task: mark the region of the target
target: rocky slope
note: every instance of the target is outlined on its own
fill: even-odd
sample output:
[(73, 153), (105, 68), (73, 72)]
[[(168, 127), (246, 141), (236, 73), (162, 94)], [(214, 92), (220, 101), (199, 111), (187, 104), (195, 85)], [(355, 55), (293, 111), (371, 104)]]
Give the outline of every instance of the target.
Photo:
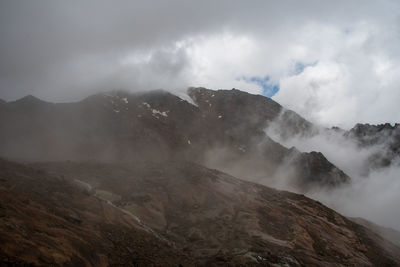
[(358, 218), (349, 218), (353, 221), (370, 229), (384, 238), (388, 240), (397, 246), (400, 247), (400, 232), (388, 227), (383, 227), (362, 218), (356, 217)]
[[(312, 153), (299, 153), (294, 149), (288, 149), (273, 141), (263, 131), (275, 118), (280, 117), (287, 134), (311, 132), (313, 125), (293, 112), (286, 110), (271, 99), (234, 90), (222, 90), (214, 91), (201, 88), (191, 88), (188, 92), (196, 106), (172, 94), (162, 91), (132, 94), (119, 91), (94, 95), (76, 103), (48, 103), (31, 96), (0, 105), (0, 124), (5, 125), (0, 132), (0, 155), (10, 158), (29, 160), (61, 160), (132, 161), (143, 158), (153, 159), (184, 158), (223, 170), (236, 176), (267, 184), (272, 177), (276, 178), (282, 164), (290, 171), (285, 174), (298, 190), (305, 192), (316, 184), (326, 186), (347, 182), (351, 179), (327, 160), (322, 154)], [(307, 162), (311, 168), (305, 169), (296, 162)]]
[(41, 170), (5, 161), (0, 159), (0, 266), (123, 266), (132, 265), (147, 266), (156, 265), (167, 266), (190, 265), (193, 261), (186, 255), (155, 235), (134, 217), (124, 213), (102, 200), (75, 186), (71, 182), (60, 177), (51, 176)]
[(351, 221), (323, 205), (304, 196), (277, 190), (237, 179), (229, 175), (188, 162), (144, 162), (129, 164), (76, 163), (71, 162), (43, 163), (26, 166), (1, 161), (0, 175), (1, 179), (1, 210), (0, 227), (2, 243), (1, 260), (16, 263), (83, 265), (125, 265), (129, 262), (147, 266), (153, 264), (165, 266), (217, 265), (304, 266), (393, 266), (400, 264), (400, 249), (369, 230)]

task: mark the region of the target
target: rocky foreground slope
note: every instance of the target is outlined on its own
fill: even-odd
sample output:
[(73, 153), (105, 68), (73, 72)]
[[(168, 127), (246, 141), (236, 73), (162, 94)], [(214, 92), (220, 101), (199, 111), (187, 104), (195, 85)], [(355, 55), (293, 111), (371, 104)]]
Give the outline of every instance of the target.
[(226, 174), (187, 162), (143, 162), (135, 164), (65, 163), (42, 163), (28, 166), (0, 160), (0, 260), (5, 264), (61, 265), (70, 266), (122, 266), (138, 264), (142, 266), (156, 265), (165, 266), (221, 265), (284, 266), (394, 266), (400, 264), (400, 249), (366, 228), (355, 223), (319, 203), (301, 195), (273, 189), (240, 180)]
[(0, 266), (124, 266), (136, 264), (143, 266), (159, 265), (164, 266), (176, 266), (180, 264), (189, 265), (193, 263), (184, 253), (174, 248), (162, 240), (131, 215), (122, 212), (100, 199), (81, 190), (69, 181), (59, 177), (51, 176), (41, 170), (1, 160), (0, 162)]

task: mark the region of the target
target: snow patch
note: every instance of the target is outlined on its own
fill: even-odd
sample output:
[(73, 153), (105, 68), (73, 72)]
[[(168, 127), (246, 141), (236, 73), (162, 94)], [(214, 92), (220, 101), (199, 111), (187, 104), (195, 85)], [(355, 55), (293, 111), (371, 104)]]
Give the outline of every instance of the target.
[(238, 146), (238, 150), (243, 151), (241, 152), (246, 152), (246, 149), (242, 146)]
[(113, 110), (115, 113), (119, 113), (120, 111), (115, 109)]
[(122, 98), (122, 101), (126, 104), (128, 104), (129, 103), (127, 98), (125, 97), (126, 98)]
[(146, 102), (142, 102), (143, 105), (150, 109), (151, 109), (152, 114), (155, 118), (159, 119), (159, 116), (168, 117), (168, 114), (166, 114), (170, 111), (160, 111), (156, 109), (151, 108), (150, 104), (149, 104)]
[(181, 97), (181, 102), (184, 101), (185, 101), (194, 106), (198, 107), (198, 106), (190, 96), (186, 93), (181, 92), (181, 93), (176, 94), (180, 99)]
[(218, 119), (221, 119), (222, 117), (222, 115), (220, 115), (219, 114)]
[(167, 112), (169, 111), (164, 111), (162, 112), (158, 110), (154, 109), (152, 109), (152, 112), (153, 116), (156, 115), (160, 115), (166, 117), (168, 117)]
[(190, 146), (191, 145), (191, 141), (189, 140), (187, 140), (187, 142)]

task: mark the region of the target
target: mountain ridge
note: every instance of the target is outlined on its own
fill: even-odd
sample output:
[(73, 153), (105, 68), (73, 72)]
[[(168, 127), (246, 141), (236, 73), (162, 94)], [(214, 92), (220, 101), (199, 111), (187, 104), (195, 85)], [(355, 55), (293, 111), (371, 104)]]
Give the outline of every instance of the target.
[[(0, 261), (7, 264), (117, 266), (125, 266), (129, 264), (175, 266), (213, 265), (290, 266), (333, 266), (339, 265), (360, 266), (400, 266), (400, 248), (396, 245), (398, 240), (386, 237), (394, 232), (359, 220), (354, 222), (306, 196), (265, 186), (279, 184), (295, 192), (305, 193), (323, 188), (329, 190), (351, 184), (351, 178), (328, 160), (320, 151), (302, 152), (293, 147), (287, 148), (269, 137), (266, 128), (277, 125), (283, 138), (298, 136), (308, 137), (318, 134), (319, 129), (296, 113), (288, 110), (270, 99), (236, 90), (211, 90), (203, 88), (189, 88), (188, 93), (194, 103), (162, 90), (133, 93), (118, 91), (95, 94), (77, 102), (67, 103), (50, 103), (31, 97), (0, 105), (0, 124), (5, 125), (0, 132), (0, 241), (6, 245), (0, 248)], [(19, 158), (23, 164), (2, 160), (1, 156), (9, 158)], [(352, 138), (370, 138), (362, 133)], [(366, 131), (373, 139), (376, 130)]]
[[(189, 88), (188, 93), (197, 105), (196, 106), (168, 92), (160, 90), (151, 92), (133, 93), (118, 91), (93, 95), (78, 102), (56, 104), (37, 101), (23, 101), (5, 104), (0, 113), (0, 122), (7, 127), (0, 134), (0, 155), (15, 158), (65, 160), (72, 159), (110, 161), (133, 160), (144, 157), (157, 158), (182, 157), (204, 163), (209, 160), (209, 153), (220, 156), (207, 163), (211, 167), (219, 166), (226, 172), (253, 180), (268, 179), (278, 171), (277, 167), (283, 162), (287, 162), (287, 168), (292, 168), (292, 173), (299, 173), (298, 177), (289, 177), (300, 191), (308, 191), (316, 181), (320, 185), (327, 185), (350, 181), (349, 177), (332, 164), (322, 164), (325, 168), (313, 168), (317, 173), (309, 173), (291, 162), (314, 162), (315, 155), (304, 153), (294, 153), (269, 139), (264, 130), (271, 121), (282, 114), (290, 114), (282, 116), (289, 133), (303, 132), (312, 128), (312, 124), (291, 112), (287, 111), (271, 99), (235, 90), (222, 90), (214, 91), (203, 88)], [(327, 162), (326, 158), (317, 155), (320, 162)], [(241, 171), (234, 171), (239, 162), (242, 166)], [(312, 183), (307, 182), (315, 176)], [(254, 176), (249, 175), (250, 169)]]

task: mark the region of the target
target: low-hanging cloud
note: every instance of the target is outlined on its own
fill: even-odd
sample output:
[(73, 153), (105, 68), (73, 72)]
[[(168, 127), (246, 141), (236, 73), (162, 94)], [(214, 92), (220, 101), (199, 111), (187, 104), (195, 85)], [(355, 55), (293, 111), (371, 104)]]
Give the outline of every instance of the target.
[(376, 26), (364, 23), (359, 23), (350, 31), (340, 31), (336, 28), (320, 31), (320, 38), (325, 41), (329, 40), (331, 46), (318, 45), (321, 41), (309, 42), (314, 44), (315, 53), (319, 54), (317, 63), (311, 66), (307, 66), (301, 73), (281, 78), (281, 89), (274, 98), (289, 108), (293, 109), (313, 121), (329, 126), (335, 125), (347, 128), (351, 128), (357, 122), (368, 122), (373, 123), (388, 122), (396, 122), (399, 118), (397, 114), (388, 112), (394, 107), (395, 102), (400, 96), (397, 89), (400, 81), (398, 76), (400, 72), (398, 51), (385, 48), (385, 43), (393, 41), (394, 32), (386, 31), (381, 32)]
[(358, 121), (375, 123), (387, 121), (392, 122), (400, 120), (395, 111), (399, 101), (400, 69), (399, 4), (394, 1), (345, 1), (325, 2), (310, 0), (301, 2), (288, 0), (276, 2), (255, 1), (250, 4), (242, 1), (205, 1), (189, 3), (181, 0), (164, 1), (46, 1), (1, 1), (0, 7), (0, 98), (11, 100), (30, 94), (52, 101), (65, 101), (76, 100), (95, 92), (120, 88), (136, 91), (162, 88), (176, 92), (190, 86), (203, 86), (216, 89), (234, 87), (258, 94), (263, 93), (261, 85), (246, 82), (239, 77), (268, 77), (271, 84), (279, 85), (279, 90), (273, 98), (285, 106), (296, 111), (312, 121), (325, 125), (337, 125), (349, 128)]
[(320, 201), (345, 215), (352, 217), (360, 217), (374, 222), (378, 224), (400, 230), (400, 215), (398, 205), (400, 198), (399, 192), (400, 188), (400, 168), (397, 164), (391, 167), (372, 171), (367, 177), (360, 177), (354, 176), (351, 185), (335, 190), (326, 192), (322, 191), (312, 193), (309, 196)]
[[(294, 146), (299, 150), (303, 152), (317, 151), (323, 153), (325, 157), (351, 177), (351, 182), (335, 189), (322, 188), (308, 192), (307, 195), (312, 198), (319, 200), (330, 207), (350, 217), (361, 217), (382, 225), (400, 230), (400, 216), (398, 205), (400, 198), (399, 190), (400, 188), (400, 163), (397, 157), (389, 166), (379, 168), (371, 168), (371, 164), (370, 160), (376, 153), (383, 152), (391, 142), (390, 138), (386, 138), (384, 143), (380, 143), (376, 145), (363, 147), (358, 145), (357, 141), (344, 134), (345, 131), (329, 129), (317, 126), (313, 133), (309, 135), (300, 134), (287, 137), (282, 135), (281, 129), (282, 125), (278, 117), (266, 130), (267, 135), (289, 148)], [(284, 179), (279, 186), (285, 189), (293, 189)]]

